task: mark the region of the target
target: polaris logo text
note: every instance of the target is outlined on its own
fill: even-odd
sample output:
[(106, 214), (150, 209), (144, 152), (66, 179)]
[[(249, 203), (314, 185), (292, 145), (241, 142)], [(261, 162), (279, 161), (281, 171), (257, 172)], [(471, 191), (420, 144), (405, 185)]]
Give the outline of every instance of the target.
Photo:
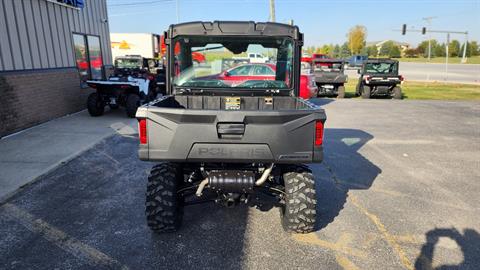
[(250, 157), (248, 158), (263, 157), (269, 154), (263, 149), (228, 149), (220, 147), (200, 147), (202, 148), (198, 148), (198, 155), (200, 156), (204, 156), (227, 157)]

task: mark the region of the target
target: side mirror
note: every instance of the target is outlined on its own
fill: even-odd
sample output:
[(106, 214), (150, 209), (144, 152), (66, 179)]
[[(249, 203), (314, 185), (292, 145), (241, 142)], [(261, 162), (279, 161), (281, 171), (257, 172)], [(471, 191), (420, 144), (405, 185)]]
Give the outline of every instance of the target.
[(223, 74), (224, 77), (229, 77), (230, 75), (231, 74), (227, 71), (226, 70)]

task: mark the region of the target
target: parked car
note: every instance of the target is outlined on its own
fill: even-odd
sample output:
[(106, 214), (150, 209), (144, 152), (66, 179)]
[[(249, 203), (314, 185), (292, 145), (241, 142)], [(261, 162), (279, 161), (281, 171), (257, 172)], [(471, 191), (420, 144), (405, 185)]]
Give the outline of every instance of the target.
[(322, 59), (318, 60), (313, 60), (313, 66), (314, 72), (316, 85), (318, 86), (318, 96), (335, 96), (339, 98), (344, 98), (345, 94), (345, 89), (344, 84), (348, 81), (348, 76), (344, 72), (344, 61), (340, 59)]
[(399, 68), (399, 63), (397, 60), (387, 59), (369, 59), (364, 62), (362, 67), (358, 72), (360, 75), (356, 88), (356, 95), (366, 99), (370, 98), (372, 96), (389, 96), (395, 99), (402, 99), (402, 91), (400, 85), (404, 80), (403, 76), (398, 74)]
[(312, 55), (312, 62), (313, 60), (326, 59), (330, 59), (330, 57), (328, 55), (319, 53), (315, 53), (313, 54)]
[[(314, 104), (298, 98), (300, 69), (295, 67), (303, 41), (303, 35), (296, 26), (275, 23), (229, 22), (216, 21), (184, 23), (170, 26), (168, 33), (172, 45), (178, 42), (184, 47), (179, 58), (187, 60), (178, 65), (168, 48), (167, 81), (167, 95), (138, 109), (137, 116), (139, 123), (139, 159), (156, 163), (148, 176), (146, 199), (146, 216), (148, 226), (155, 232), (171, 232), (180, 229), (185, 206), (206, 202), (212, 202), (229, 207), (244, 204), (263, 210), (279, 207), (283, 228), (288, 232), (305, 233), (314, 231), (316, 216), (316, 189), (313, 172), (304, 164), (321, 162), (323, 155), (323, 128), (326, 118), (324, 110)], [(199, 79), (191, 74), (196, 71), (187, 53), (197, 44), (221, 44), (229, 51), (235, 54), (245, 53), (249, 45), (262, 46), (276, 51), (277, 69), (265, 64), (245, 65), (216, 78), (212, 77)], [(258, 80), (254, 77), (256, 68), (269, 71), (258, 75), (274, 72), (274, 79)], [(239, 72), (250, 78), (237, 87), (228, 81), (229, 76), (240, 76)]]
[[(261, 64), (259, 63), (253, 64), (242, 64), (229, 69), (219, 74), (214, 75), (205, 77), (205, 79), (213, 79), (220, 80), (227, 84), (234, 86), (240, 86), (248, 81), (269, 80), (271, 81), (275, 80), (276, 68), (276, 64)], [(300, 74), (300, 92), (299, 96), (305, 99), (316, 97), (318, 89), (315, 83), (315, 77), (311, 74)], [(196, 79), (202, 79), (201, 77)]]
[(352, 56), (346, 60), (347, 67), (358, 68), (359, 68), (364, 64), (362, 63), (368, 59), (368, 56), (366, 55), (354, 55)]

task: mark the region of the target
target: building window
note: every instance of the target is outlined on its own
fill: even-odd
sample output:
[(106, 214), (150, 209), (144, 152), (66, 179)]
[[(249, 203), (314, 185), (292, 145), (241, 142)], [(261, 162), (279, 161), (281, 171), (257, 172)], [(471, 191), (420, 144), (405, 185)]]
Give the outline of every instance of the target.
[(100, 43), (100, 38), (97, 36), (87, 36), (87, 40), (89, 57), (90, 61), (91, 79), (102, 79), (102, 66), (103, 66), (101, 50)]
[(74, 34), (73, 35), (74, 44), (75, 52), (76, 64), (79, 71), (80, 77), (82, 84), (85, 84), (85, 81), (89, 79), (90, 75), (89, 74), (89, 69), (87, 53), (87, 47), (86, 40), (84, 35)]
[(75, 58), (77, 67), (79, 71), (82, 86), (86, 86), (86, 81), (90, 79), (102, 79), (102, 71), (103, 63), (101, 49), (100, 38), (96, 36), (80, 34), (73, 34), (73, 38), (75, 51)]

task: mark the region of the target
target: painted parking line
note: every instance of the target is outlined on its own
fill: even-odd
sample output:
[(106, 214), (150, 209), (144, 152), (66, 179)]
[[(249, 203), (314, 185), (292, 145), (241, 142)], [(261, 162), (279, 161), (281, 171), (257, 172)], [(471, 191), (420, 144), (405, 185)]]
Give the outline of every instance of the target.
[(316, 233), (310, 233), (306, 234), (293, 234), (292, 236), (294, 240), (301, 243), (310, 244), (318, 246), (327, 249), (337, 252), (352, 256), (358, 257), (364, 259), (368, 256), (366, 252), (358, 249), (352, 248), (348, 246), (348, 239), (351, 239), (351, 235), (347, 234), (348, 233), (343, 233), (340, 238), (337, 242), (330, 242), (319, 238)]
[(28, 230), (34, 233), (39, 234), (45, 239), (54, 244), (58, 247), (79, 259), (92, 266), (101, 266), (113, 269), (121, 269), (125, 270), (129, 268), (102, 252), (72, 237), (44, 221), (21, 209), (12, 204), (7, 203), (0, 207), (0, 214), (11, 218), (16, 221)]
[(385, 225), (381, 221), (378, 217), (369, 211), (359, 203), (357, 198), (351, 194), (350, 196), (350, 200), (354, 206), (362, 212), (366, 216), (367, 216), (376, 227), (383, 237), (386, 242), (391, 246), (400, 259), (401, 262), (406, 269), (414, 270), (414, 265), (407, 256), (405, 252), (400, 245), (387, 229)]

